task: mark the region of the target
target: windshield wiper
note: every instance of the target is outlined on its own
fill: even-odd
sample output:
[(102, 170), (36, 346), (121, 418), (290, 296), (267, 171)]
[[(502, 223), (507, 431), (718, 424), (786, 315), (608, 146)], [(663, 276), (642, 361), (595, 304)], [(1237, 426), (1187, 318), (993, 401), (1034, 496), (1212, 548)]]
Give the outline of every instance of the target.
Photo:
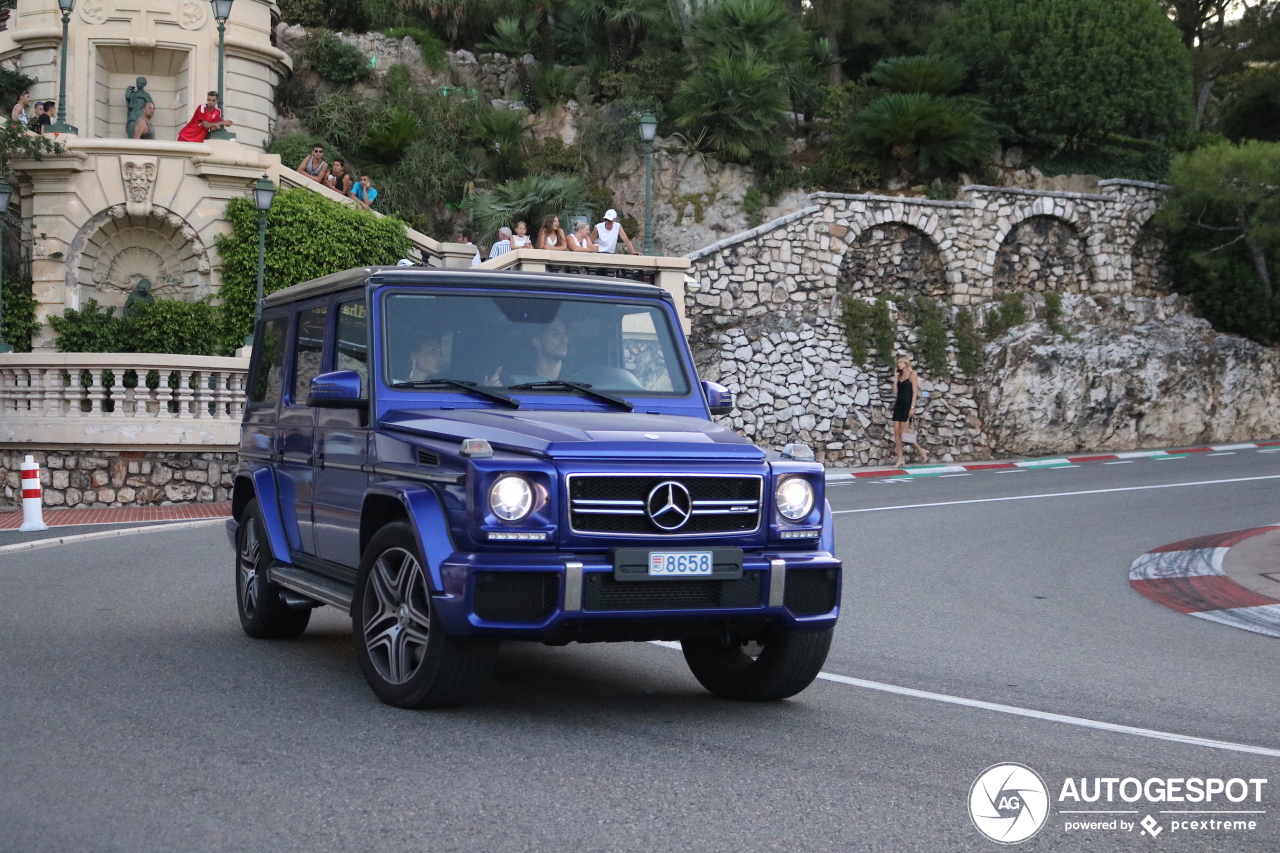
[(449, 387), (476, 395), (513, 408), (520, 408), (521, 402), (509, 396), (477, 387), (477, 383), (471, 381), (443, 378), (424, 379), (392, 383), (391, 388), (414, 388)]
[(526, 390), (559, 388), (575, 390), (587, 395), (612, 404), (629, 411), (634, 409), (634, 405), (622, 398), (602, 391), (594, 390), (589, 383), (562, 381), (542, 381), (540, 382), (531, 382), (508, 386), (508, 390)]

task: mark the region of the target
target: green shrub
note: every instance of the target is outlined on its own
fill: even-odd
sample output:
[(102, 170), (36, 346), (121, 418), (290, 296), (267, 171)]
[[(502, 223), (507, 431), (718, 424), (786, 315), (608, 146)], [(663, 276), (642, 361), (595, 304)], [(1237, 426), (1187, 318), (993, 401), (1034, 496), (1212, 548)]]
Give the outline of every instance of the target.
[(721, 159), (745, 163), (756, 157), (779, 159), (785, 150), (785, 140), (780, 131), (786, 121), (790, 103), (786, 86), (776, 67), (748, 49), (739, 57), (718, 50), (702, 63), (677, 88), (675, 106), (680, 114), (676, 124), (690, 132), (705, 134), (708, 147)]
[(580, 149), (575, 146), (566, 146), (560, 138), (550, 137), (533, 148), (525, 165), (531, 174), (541, 175), (562, 174), (585, 174), (588, 170), (588, 165)]
[(962, 307), (956, 312), (954, 330), (957, 353), (957, 366), (960, 372), (971, 379), (977, 377), (981, 370), (981, 341), (975, 326), (973, 315), (969, 308)]
[(912, 301), (914, 320), (919, 329), (917, 340), (917, 354), (920, 362), (932, 377), (939, 378), (946, 377), (949, 373), (947, 354), (948, 339), (946, 326), (942, 310), (936, 301), (928, 297), (918, 297)]
[[(265, 293), (343, 270), (369, 265), (392, 264), (412, 251), (402, 221), (380, 217), (368, 211), (351, 209), (304, 189), (280, 190), (267, 217)], [(226, 217), (231, 223), (231, 234), (217, 237), (217, 249), (222, 261), (222, 348), (228, 352), (236, 348), (253, 328), (258, 246), (257, 236), (258, 212), (248, 198), (234, 198), (227, 204)]]
[(934, 51), (957, 60), (970, 71), (977, 92), (992, 104), (995, 120), (1008, 125), (1020, 140), (1051, 149), (1082, 149), (1101, 144), (1113, 133), (1149, 139), (1179, 133), (1188, 127), (1192, 114), (1192, 85), (1189, 53), (1180, 42), (1179, 33), (1158, 2), (1138, 0), (966, 0), (935, 39)]
[(1045, 299), (1045, 318), (1047, 327), (1056, 335), (1066, 336), (1067, 331), (1061, 320), (1062, 314), (1062, 302), (1061, 295), (1055, 291), (1046, 291), (1044, 295)]
[(205, 301), (160, 300), (135, 305), (124, 322), (126, 341), (130, 351), (145, 353), (180, 353), (192, 355), (218, 355), (221, 349), (220, 318), (218, 309)]
[(963, 167), (985, 156), (996, 141), (994, 130), (984, 117), (984, 106), (974, 101), (922, 93), (890, 93), (874, 100), (853, 118), (853, 132), (871, 151), (888, 161), (893, 161), (914, 174), (938, 172), (945, 169)]
[(69, 308), (65, 310), (62, 317), (49, 316), (50, 326), (60, 335), (55, 344), (60, 352), (122, 352), (125, 346), (124, 319), (115, 316), (116, 308), (100, 306), (95, 299), (89, 298), (80, 310)]
[(746, 191), (742, 204), (742, 209), (745, 216), (748, 228), (755, 228), (763, 222), (761, 213), (765, 206), (764, 195), (757, 186), (752, 186)]
[(267, 145), (266, 152), (280, 155), (282, 163), (285, 167), (294, 168), (308, 157), (313, 147), (318, 144), (325, 146), (325, 161), (331, 161), (335, 155), (341, 156), (330, 145), (321, 138), (308, 134), (290, 134), (274, 140)]
[(1234, 141), (1250, 139), (1280, 142), (1280, 66), (1273, 65), (1265, 68), (1252, 68), (1230, 80), (1227, 89), (1227, 93), (1218, 111), (1218, 125), (1224, 135)]
[(22, 249), (23, 230), (18, 221), (5, 215), (5, 226), (2, 237), (4, 242), (2, 303), (3, 313), (3, 340), (18, 352), (30, 351), (33, 336), (39, 331), (39, 324), (36, 319), (36, 310), (38, 303), (33, 294), (30, 265)]
[(358, 49), (339, 40), (337, 36), (329, 30), (318, 29), (311, 32), (299, 42), (296, 53), (297, 58), (307, 66), (313, 69), (324, 79), (336, 85), (349, 85), (362, 79), (368, 74), (368, 62)]
[(952, 58), (935, 56), (900, 56), (883, 60), (875, 65), (869, 76), (877, 83), (892, 91), (907, 94), (949, 95), (964, 83), (966, 76), (966, 69)]
[(991, 340), (999, 337), (1012, 328), (1027, 322), (1026, 308), (1021, 293), (1008, 293), (999, 297), (999, 304), (987, 313), (983, 332), (986, 339)]
[(447, 68), (447, 45), (432, 31), (424, 27), (406, 26), (401, 26), (382, 29), (382, 33), (390, 38), (399, 39), (409, 37), (418, 45), (423, 60), (432, 70), (440, 71)]
[(278, 5), (280, 10), (281, 20), (291, 24), (298, 24), (310, 29), (329, 25), (330, 21), (329, 11), (331, 4), (326, 0), (278, 0)]
[(581, 74), (571, 69), (551, 64), (538, 67), (532, 77), (532, 83), (536, 98), (543, 107), (555, 106), (564, 103), (573, 98)]
[(532, 238), (536, 239), (536, 232), (543, 217), (552, 214), (560, 216), (562, 228), (567, 232), (571, 229), (572, 217), (579, 215), (589, 217), (595, 212), (587, 208), (585, 187), (581, 178), (572, 175), (557, 174), (548, 176), (533, 175), (498, 186), (491, 190), (476, 193), (467, 200), (466, 205), (471, 212), (477, 240), (491, 243), (496, 237), (498, 227), (514, 225), (518, 221), (525, 221), (529, 226)]
[(876, 300), (871, 318), (870, 339), (877, 352), (877, 361), (883, 365), (892, 365), (895, 355), (895, 342), (897, 327), (897, 323), (891, 315), (888, 301), (881, 297)]
[(876, 307), (875, 303), (856, 297), (845, 297), (842, 301), (842, 323), (851, 352), (853, 364), (859, 367), (865, 364), (869, 357), (872, 322)]

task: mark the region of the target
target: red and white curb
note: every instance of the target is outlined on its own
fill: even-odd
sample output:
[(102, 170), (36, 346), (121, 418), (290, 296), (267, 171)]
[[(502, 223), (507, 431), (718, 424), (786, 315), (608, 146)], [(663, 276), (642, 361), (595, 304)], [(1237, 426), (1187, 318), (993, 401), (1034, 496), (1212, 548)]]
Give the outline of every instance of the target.
[(883, 469), (871, 471), (851, 471), (829, 470), (826, 475), (827, 482), (835, 482), (866, 478), (927, 476), (995, 470), (1048, 468), (1070, 466), (1082, 463), (1133, 460), (1144, 458), (1177, 457), (1198, 453), (1225, 452), (1250, 449), (1280, 448), (1280, 441), (1191, 447), (1178, 449), (1137, 451), (1042, 458), (1012, 462), (995, 462), (963, 463), (930, 466), (926, 465), (900, 469)]
[(1280, 602), (1249, 589), (1226, 576), (1223, 567), (1223, 560), (1229, 548), (1251, 537), (1280, 529), (1280, 524), (1188, 539), (1155, 549), (1134, 561), (1130, 569), (1130, 584), (1139, 593), (1156, 602), (1179, 612), (1280, 639)]

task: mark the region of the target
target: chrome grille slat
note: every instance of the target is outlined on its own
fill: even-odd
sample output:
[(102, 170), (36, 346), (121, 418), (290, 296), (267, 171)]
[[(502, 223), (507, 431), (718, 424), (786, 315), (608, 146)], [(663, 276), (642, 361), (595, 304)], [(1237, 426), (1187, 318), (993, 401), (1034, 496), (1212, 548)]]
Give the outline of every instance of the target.
[[(680, 538), (744, 535), (756, 532), (761, 524), (764, 479), (762, 475), (683, 473), (664, 472), (639, 474), (569, 474), (566, 479), (569, 504), (570, 527), (573, 532), (589, 536)], [(690, 493), (689, 520), (677, 530), (664, 531), (649, 519), (645, 501), (652, 488), (667, 480), (674, 480), (685, 486)]]

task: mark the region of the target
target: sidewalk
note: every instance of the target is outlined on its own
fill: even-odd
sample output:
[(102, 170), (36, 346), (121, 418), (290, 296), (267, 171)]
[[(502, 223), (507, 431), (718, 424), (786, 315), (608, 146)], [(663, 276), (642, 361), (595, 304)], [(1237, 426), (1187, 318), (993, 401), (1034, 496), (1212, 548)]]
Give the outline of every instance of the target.
[(1258, 449), (1280, 446), (1280, 441), (1265, 441), (1165, 449), (1019, 459), (994, 460), (985, 462), (934, 464), (907, 466), (903, 468), (873, 467), (852, 469), (844, 468), (828, 468), (825, 475), (828, 482), (877, 477), (927, 476), (988, 470), (1047, 467), (1082, 463), (1158, 457), (1171, 457), (1197, 453), (1218, 452), (1248, 449)]
[[(154, 507), (127, 507), (88, 509), (44, 509), (44, 521), (50, 528), (67, 526), (186, 520), (225, 517), (231, 514), (231, 501), (208, 503), (184, 504)], [(21, 526), (24, 514), (20, 511), (0, 513), (0, 530), (15, 530)]]

